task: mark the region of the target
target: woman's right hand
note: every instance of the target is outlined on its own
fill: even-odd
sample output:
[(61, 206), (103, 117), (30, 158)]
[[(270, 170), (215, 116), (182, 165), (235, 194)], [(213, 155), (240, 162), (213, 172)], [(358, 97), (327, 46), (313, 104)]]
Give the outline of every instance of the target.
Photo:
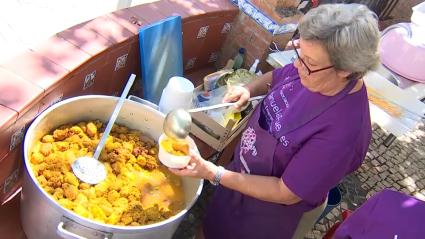
[(217, 172), (218, 168), (215, 164), (202, 158), (198, 153), (191, 150), (190, 153), (191, 158), (189, 163), (185, 168), (179, 169), (175, 169), (169, 168), (170, 171), (175, 174), (179, 176), (185, 176), (206, 179), (212, 182)]
[(242, 110), (240, 109), (247, 104), (250, 97), (250, 93), (249, 89), (243, 86), (231, 86), (228, 90), (223, 99), (223, 103), (232, 102), (237, 103), (233, 106), (238, 110)]

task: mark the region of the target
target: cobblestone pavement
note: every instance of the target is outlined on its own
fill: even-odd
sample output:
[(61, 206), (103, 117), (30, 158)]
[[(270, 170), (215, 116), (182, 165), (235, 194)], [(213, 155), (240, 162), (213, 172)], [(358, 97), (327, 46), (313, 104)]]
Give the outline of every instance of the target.
[(373, 137), (365, 161), (357, 171), (345, 178), (340, 187), (343, 193), (342, 203), (328, 214), (325, 219), (318, 223), (312, 231), (305, 238), (321, 238), (330, 227), (341, 218), (341, 212), (347, 209), (354, 210), (362, 204), (367, 199), (376, 193), (386, 188), (393, 189), (418, 198), (425, 201), (425, 122), (424, 120), (418, 129), (405, 136), (400, 137), (387, 147), (385, 146), (388, 135), (377, 125), (373, 125)]
[[(341, 213), (345, 210), (354, 210), (358, 207), (366, 200), (374, 194), (386, 188), (390, 188), (418, 198), (425, 201), (425, 120), (418, 129), (405, 136), (397, 138), (387, 147), (387, 142), (385, 142), (388, 136), (378, 125), (373, 125), (373, 137), (365, 160), (361, 167), (355, 172), (345, 178), (339, 186), (342, 196), (342, 200), (340, 205), (331, 210), (320, 222), (316, 224), (312, 231), (306, 235), (305, 239), (315, 239), (322, 238), (328, 229), (341, 219)], [(193, 238), (194, 233), (201, 223), (206, 207), (214, 189), (210, 184), (206, 183), (203, 192), (195, 205), (189, 212), (176, 232), (173, 239), (187, 239)]]

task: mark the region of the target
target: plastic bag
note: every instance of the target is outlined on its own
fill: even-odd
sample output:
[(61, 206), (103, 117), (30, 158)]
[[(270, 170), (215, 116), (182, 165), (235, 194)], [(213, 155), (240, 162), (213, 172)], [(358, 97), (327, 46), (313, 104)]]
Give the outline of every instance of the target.
[(210, 91), (215, 89), (219, 87), (219, 86), (217, 83), (221, 77), (233, 73), (233, 70), (231, 69), (224, 69), (210, 74), (206, 76), (203, 78), (204, 84), (204, 90), (206, 91)]
[(234, 72), (226, 75), (221, 78), (218, 83), (220, 85), (234, 86), (235, 85), (244, 85), (249, 83), (255, 79), (255, 74), (251, 74), (248, 70), (244, 69), (239, 69)]

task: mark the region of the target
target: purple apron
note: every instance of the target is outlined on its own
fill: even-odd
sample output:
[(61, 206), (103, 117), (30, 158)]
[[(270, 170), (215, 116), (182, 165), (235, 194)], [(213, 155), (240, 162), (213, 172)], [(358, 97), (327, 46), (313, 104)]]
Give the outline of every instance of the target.
[(418, 239), (425, 238), (425, 224), (424, 220), (425, 212), (425, 202), (411, 196), (406, 195), (400, 192), (390, 190), (386, 189), (376, 194), (368, 200), (341, 224), (335, 233), (334, 239), (376, 239), (380, 238), (397, 239)]
[[(302, 201), (293, 205), (286, 205), (262, 201), (227, 188), (219, 186), (208, 209), (204, 224), (204, 230), (205, 238), (221, 239), (242, 238), (246, 239), (255, 238), (265, 238), (272, 239), (291, 238), (303, 214), (308, 211), (320, 205), (325, 199), (316, 205), (312, 205)], [(294, 121), (290, 123), (285, 122), (281, 131), (274, 136), (260, 126), (259, 121), (261, 111), (260, 106), (256, 108), (247, 125), (242, 135), (241, 142), (236, 149), (233, 160), (227, 168), (232, 171), (257, 175), (281, 177), (273, 172), (274, 161), (283, 159), (274, 157), (276, 147), (280, 142), (281, 137), (289, 132), (298, 128), (311, 120), (323, 112), (348, 94), (357, 82), (352, 80), (341, 92), (318, 105), (311, 112), (304, 112), (298, 107), (287, 108), (294, 117), (285, 120)], [(288, 77), (274, 86), (270, 93), (274, 91), (278, 91), (287, 84), (300, 79), (297, 74), (296, 76)], [(317, 102), (309, 101), (307, 98), (306, 104), (317, 104)]]

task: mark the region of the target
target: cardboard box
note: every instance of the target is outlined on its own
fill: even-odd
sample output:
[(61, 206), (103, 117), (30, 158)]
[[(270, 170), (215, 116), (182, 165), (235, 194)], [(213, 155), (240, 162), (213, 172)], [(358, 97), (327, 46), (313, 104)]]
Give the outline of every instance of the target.
[[(253, 112), (252, 108), (249, 113), (244, 116), (237, 124), (234, 120), (229, 120), (226, 126), (223, 126), (210, 117), (206, 112), (199, 112), (191, 113), (192, 119), (191, 133), (211, 147), (217, 151), (221, 151), (240, 134), (245, 127), (250, 117)], [(203, 85), (196, 87), (195, 92), (201, 90)]]
[(193, 123), (192, 124), (191, 133), (217, 151), (221, 151), (236, 137), (240, 134), (245, 127), (252, 112), (252, 111), (247, 115), (239, 122), (235, 125), (235, 121), (230, 120), (225, 127), (224, 127), (214, 120), (209, 117), (206, 113), (199, 112), (191, 113)]

